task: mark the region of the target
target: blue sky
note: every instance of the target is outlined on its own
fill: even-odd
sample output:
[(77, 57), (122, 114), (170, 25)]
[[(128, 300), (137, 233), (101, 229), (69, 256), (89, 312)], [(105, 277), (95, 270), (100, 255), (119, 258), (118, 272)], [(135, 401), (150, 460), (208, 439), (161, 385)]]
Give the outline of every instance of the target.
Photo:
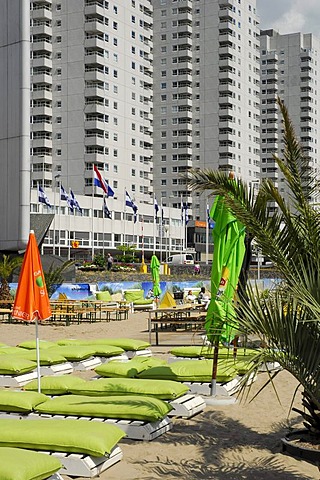
[(260, 16), (260, 29), (266, 29), (273, 28), (279, 31), (280, 34), (294, 33), (298, 32), (307, 33), (312, 33), (320, 38), (320, 0), (257, 0), (257, 10)]

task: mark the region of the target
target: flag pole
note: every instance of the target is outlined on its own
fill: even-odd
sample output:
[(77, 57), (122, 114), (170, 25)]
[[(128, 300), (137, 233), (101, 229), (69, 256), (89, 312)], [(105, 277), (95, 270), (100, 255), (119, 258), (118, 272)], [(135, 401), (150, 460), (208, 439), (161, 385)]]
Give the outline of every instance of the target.
[(153, 253), (155, 256), (156, 246), (156, 227), (157, 219), (155, 207), (155, 195), (153, 192), (153, 207), (154, 211), (153, 215), (154, 219), (153, 226)]
[(163, 246), (162, 244), (163, 240), (162, 231), (163, 230), (162, 219), (163, 212), (162, 209), (163, 209), (162, 204), (162, 198), (161, 196), (160, 207), (160, 214), (159, 227), (160, 245), (160, 263), (162, 263), (162, 250)]
[(38, 393), (41, 393), (40, 371), (40, 355), (39, 340), (38, 325), (38, 321), (36, 317), (35, 321), (36, 339), (36, 355), (37, 373), (37, 383)]
[[(68, 260), (70, 260), (71, 256), (71, 213), (70, 208), (68, 205), (68, 210), (69, 220), (68, 225), (69, 223), (68, 241)], [(69, 199), (70, 197), (70, 188), (69, 190)]]
[(103, 223), (103, 237), (102, 244), (103, 258), (105, 255), (105, 218), (106, 220), (105, 211), (105, 192), (103, 195), (103, 213), (102, 217)]
[(126, 188), (125, 190), (125, 194), (124, 198), (125, 198), (124, 204), (124, 208), (123, 219), (124, 219), (123, 226), (123, 245), (126, 245)]
[(208, 265), (209, 261), (209, 203), (207, 203), (206, 221), (206, 265)]
[(58, 240), (58, 255), (60, 258), (61, 254), (61, 241), (60, 237), (61, 233), (61, 188), (59, 183), (59, 205), (58, 209), (59, 217), (58, 215), (59, 221), (59, 226), (58, 224), (59, 229)]
[(92, 197), (91, 201), (92, 213), (91, 234), (91, 247), (92, 261), (94, 257), (94, 170), (93, 168), (92, 175), (93, 173), (92, 184)]

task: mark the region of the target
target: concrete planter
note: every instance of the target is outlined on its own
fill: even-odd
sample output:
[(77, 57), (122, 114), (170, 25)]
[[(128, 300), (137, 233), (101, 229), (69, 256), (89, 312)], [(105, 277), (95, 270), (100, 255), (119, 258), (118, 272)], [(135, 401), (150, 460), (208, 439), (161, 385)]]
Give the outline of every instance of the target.
[(302, 429), (300, 430), (295, 430), (289, 433), (283, 438), (281, 439), (282, 445), (282, 451), (294, 457), (302, 459), (311, 463), (317, 466), (320, 466), (320, 446), (315, 445), (314, 448), (307, 446), (310, 436), (310, 435), (307, 429)]

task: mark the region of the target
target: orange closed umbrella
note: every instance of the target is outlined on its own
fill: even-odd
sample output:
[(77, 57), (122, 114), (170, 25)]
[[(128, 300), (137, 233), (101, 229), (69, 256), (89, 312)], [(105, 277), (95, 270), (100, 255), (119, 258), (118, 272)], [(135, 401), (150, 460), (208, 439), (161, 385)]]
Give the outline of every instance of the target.
[(50, 318), (51, 314), (51, 308), (45, 281), (39, 252), (34, 232), (30, 230), (28, 245), (24, 257), (19, 278), (17, 290), (14, 303), (12, 317), (18, 320), (26, 322), (35, 321), (36, 327), (37, 366), (38, 372), (38, 389), (40, 392), (40, 368), (39, 349), (38, 326), (38, 320), (44, 320)]

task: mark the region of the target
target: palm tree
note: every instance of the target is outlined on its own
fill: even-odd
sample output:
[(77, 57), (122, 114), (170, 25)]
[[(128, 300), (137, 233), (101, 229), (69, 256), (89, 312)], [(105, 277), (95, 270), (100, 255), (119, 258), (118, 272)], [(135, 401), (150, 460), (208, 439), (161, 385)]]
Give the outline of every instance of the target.
[(69, 261), (66, 261), (61, 265), (57, 267), (54, 266), (54, 262), (53, 264), (52, 262), (48, 270), (49, 271), (44, 271), (44, 276), (49, 298), (51, 297), (58, 287), (60, 285), (63, 283), (63, 272), (65, 271), (75, 263), (75, 262), (71, 260), (67, 260)]
[(283, 159), (273, 156), (283, 176), (289, 193), (287, 200), (270, 179), (261, 181), (256, 197), (252, 188), (240, 180), (230, 181), (227, 174), (209, 170), (191, 170), (188, 174), (189, 186), (195, 191), (202, 192), (210, 190), (214, 195), (223, 195), (226, 204), (234, 214), (246, 227), (247, 231), (255, 240), (263, 255), (268, 257), (274, 264), (283, 280), (281, 287), (273, 295), (265, 296), (256, 289), (249, 286), (247, 290), (248, 297), (244, 296), (236, 307), (240, 329), (249, 333), (257, 333), (267, 346), (256, 359), (252, 370), (257, 369), (262, 360), (266, 359), (278, 362), (296, 378), (303, 388), (303, 414), (306, 424), (310, 430), (320, 436), (320, 372), (319, 368), (320, 354), (320, 217), (317, 204), (310, 199), (316, 199), (319, 193), (319, 186), (310, 170), (308, 161), (296, 136), (285, 105), (278, 99), (278, 104), (282, 114), (284, 134), (284, 150)]
[(0, 300), (10, 300), (11, 298), (9, 284), (9, 280), (13, 273), (21, 266), (22, 262), (22, 257), (11, 257), (8, 255), (4, 254), (1, 262), (0, 263), (0, 277), (1, 281), (0, 286)]

